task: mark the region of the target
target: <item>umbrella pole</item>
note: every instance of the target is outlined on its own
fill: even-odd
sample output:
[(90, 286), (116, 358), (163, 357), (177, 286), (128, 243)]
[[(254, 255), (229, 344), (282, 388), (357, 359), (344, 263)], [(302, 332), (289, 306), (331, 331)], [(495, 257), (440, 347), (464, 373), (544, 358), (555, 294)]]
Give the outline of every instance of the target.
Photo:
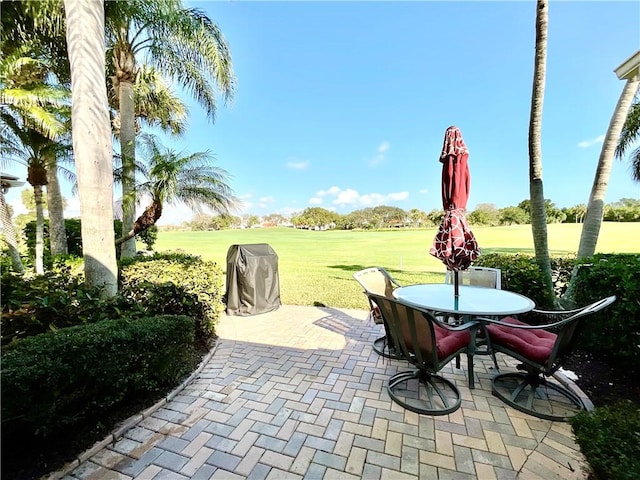
[(454, 295), (456, 298), (459, 297), (459, 293), (458, 272), (456, 269), (454, 272)]

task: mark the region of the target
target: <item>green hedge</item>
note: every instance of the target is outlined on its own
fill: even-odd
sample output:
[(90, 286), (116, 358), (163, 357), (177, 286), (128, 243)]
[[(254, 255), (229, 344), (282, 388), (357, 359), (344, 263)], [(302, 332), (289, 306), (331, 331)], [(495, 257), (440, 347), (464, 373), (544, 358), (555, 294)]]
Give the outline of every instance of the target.
[(194, 347), (194, 319), (182, 316), (163, 316), (133, 320), (129, 319), (107, 320), (90, 325), (65, 328), (57, 332), (43, 334), (24, 339), (4, 351), (2, 357), (2, 445), (13, 445), (16, 438), (36, 439), (60, 435), (67, 436), (80, 425), (99, 422), (105, 414), (129, 400), (152, 394), (163, 393), (176, 386), (181, 378), (193, 370), (199, 359)]
[[(631, 362), (630, 364), (640, 369), (640, 254), (599, 254), (580, 262), (581, 266), (575, 279), (573, 298), (568, 304), (583, 306), (610, 295), (616, 295), (618, 300), (604, 311), (591, 317), (583, 325), (579, 339), (579, 347), (600, 356), (617, 361)], [(481, 256), (474, 264), (502, 269), (502, 288), (520, 293), (534, 300), (538, 308), (547, 309), (552, 307), (544, 303), (544, 297), (541, 274), (533, 256), (524, 254), (489, 254)], [(561, 295), (565, 293), (576, 260), (571, 257), (551, 257), (554, 288), (557, 297), (562, 301)]]
[[(474, 262), (474, 266), (483, 266), (501, 269), (502, 279), (502, 288), (523, 294), (535, 302), (537, 308), (546, 309), (552, 309), (554, 304), (546, 298), (543, 285), (542, 275), (533, 255), (527, 254), (505, 254), (491, 253), (482, 255)], [(556, 297), (560, 297), (565, 293), (575, 262), (575, 256), (564, 256), (560, 257), (551, 257), (552, 278)]]
[(578, 444), (588, 463), (591, 470), (589, 478), (593, 480), (635, 480), (640, 478), (640, 407), (629, 401), (625, 401), (611, 406), (597, 408), (592, 412), (582, 412), (570, 420)]
[(585, 325), (580, 338), (581, 346), (600, 355), (611, 357), (619, 361), (631, 362), (640, 369), (640, 254), (599, 254), (583, 261), (575, 282), (574, 296), (576, 304), (585, 305), (611, 295), (616, 295), (617, 301), (603, 312), (593, 316)]
[(222, 297), (224, 293), (224, 272), (215, 262), (203, 261), (200, 257), (184, 254), (172, 253), (122, 260), (120, 272), (121, 294), (131, 306), (147, 305), (151, 302), (155, 303), (154, 309), (163, 313), (177, 313), (192, 316), (198, 320), (196, 333), (203, 338), (215, 336), (215, 326), (223, 308)]
[(224, 292), (224, 275), (219, 266), (213, 262), (206, 262), (195, 256), (175, 254), (148, 257), (135, 257), (122, 262), (120, 273), (120, 290), (116, 297), (107, 301), (101, 300), (97, 291), (85, 288), (82, 275), (73, 275), (67, 261), (76, 264), (74, 259), (61, 260), (55, 270), (33, 278), (7, 273), (2, 275), (0, 288), (2, 292), (2, 345), (7, 345), (22, 338), (75, 325), (88, 324), (103, 320), (122, 317), (137, 318), (164, 314), (185, 315), (196, 319), (197, 342), (206, 346), (215, 335), (215, 325), (223, 308), (221, 299)]

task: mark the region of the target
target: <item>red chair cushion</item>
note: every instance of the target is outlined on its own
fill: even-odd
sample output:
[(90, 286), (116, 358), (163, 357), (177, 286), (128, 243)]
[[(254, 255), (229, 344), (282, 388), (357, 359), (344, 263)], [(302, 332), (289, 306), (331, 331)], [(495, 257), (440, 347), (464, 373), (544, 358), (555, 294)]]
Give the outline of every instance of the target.
[[(554, 333), (541, 329), (519, 329), (501, 325), (489, 324), (487, 328), (490, 338), (492, 344), (501, 346), (513, 351), (541, 365), (545, 364), (551, 353), (557, 337)], [(512, 317), (507, 317), (500, 320), (504, 323), (508, 323), (518, 325), (526, 325), (526, 324)]]
[(436, 340), (438, 357), (440, 359), (446, 358), (457, 351), (468, 346), (471, 340), (471, 336), (469, 330), (457, 331), (452, 331), (442, 327), (434, 323), (434, 328)]

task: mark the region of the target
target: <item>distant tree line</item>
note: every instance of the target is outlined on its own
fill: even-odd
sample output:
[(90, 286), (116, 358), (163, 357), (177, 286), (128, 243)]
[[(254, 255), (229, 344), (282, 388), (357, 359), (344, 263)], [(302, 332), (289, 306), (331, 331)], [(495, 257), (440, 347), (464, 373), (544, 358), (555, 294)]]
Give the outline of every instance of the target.
[[(415, 208), (407, 210), (392, 206), (378, 206), (356, 210), (346, 214), (342, 214), (320, 207), (311, 207), (289, 217), (281, 214), (274, 213), (260, 217), (256, 215), (246, 214), (241, 216), (196, 214), (191, 221), (185, 222), (183, 226), (192, 230), (219, 230), (233, 228), (245, 228), (286, 226), (304, 229), (324, 230), (329, 229), (345, 229), (425, 228), (439, 226), (445, 213), (442, 209), (433, 209), (429, 213)], [(470, 224), (478, 226), (494, 226), (524, 224), (530, 223), (530, 200), (524, 200), (517, 205), (499, 208), (490, 203), (479, 203), (474, 211), (467, 212), (466, 217)], [(640, 199), (623, 198), (616, 202), (605, 205), (604, 212), (604, 221), (627, 222), (640, 222)], [(582, 223), (586, 213), (587, 205), (581, 204), (566, 208), (557, 208), (553, 202), (547, 199), (545, 205), (547, 216), (547, 223)]]

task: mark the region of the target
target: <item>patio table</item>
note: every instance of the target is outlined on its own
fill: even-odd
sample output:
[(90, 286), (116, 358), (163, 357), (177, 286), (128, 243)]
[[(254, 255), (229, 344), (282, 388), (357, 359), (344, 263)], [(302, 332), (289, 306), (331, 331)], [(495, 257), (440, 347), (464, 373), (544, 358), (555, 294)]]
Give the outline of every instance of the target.
[[(477, 286), (459, 285), (459, 296), (454, 297), (454, 286), (450, 284), (432, 283), (434, 284), (419, 284), (400, 287), (393, 291), (393, 296), (404, 303), (419, 308), (431, 311), (437, 314), (448, 314), (454, 316), (459, 322), (463, 323), (478, 317), (500, 318), (505, 316), (523, 313), (530, 311), (535, 307), (535, 303), (530, 299), (520, 294), (506, 290), (495, 289)], [(471, 329), (471, 341), (467, 351), (469, 375), (469, 389), (475, 388), (473, 369), (473, 357), (477, 354), (493, 354), (487, 344), (487, 350), (478, 351), (477, 329)]]

